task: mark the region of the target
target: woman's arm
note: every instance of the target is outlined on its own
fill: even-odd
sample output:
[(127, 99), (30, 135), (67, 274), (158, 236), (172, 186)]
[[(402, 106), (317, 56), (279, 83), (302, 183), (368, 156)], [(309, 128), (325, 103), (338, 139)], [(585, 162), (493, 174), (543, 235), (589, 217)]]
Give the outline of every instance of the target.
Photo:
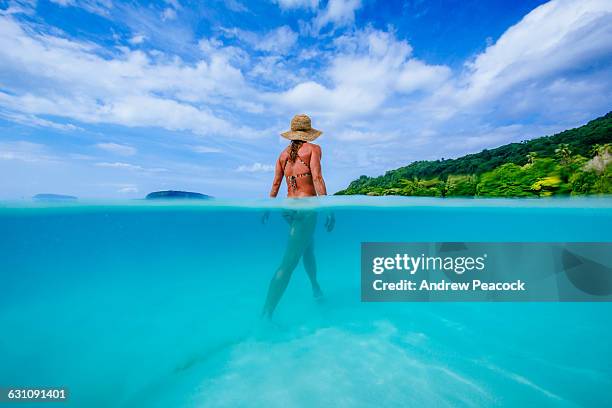
[(321, 164), (321, 158), (322, 154), (320, 146), (317, 145), (313, 145), (313, 149), (311, 154), (310, 165), (314, 186), (316, 191), (318, 195), (327, 195), (325, 183), (322, 175)]
[(277, 195), (281, 185), (283, 176), (283, 169), (281, 164), (280, 157), (279, 157), (276, 163), (275, 170), (274, 180), (273, 181), (271, 190), (269, 196), (274, 199)]

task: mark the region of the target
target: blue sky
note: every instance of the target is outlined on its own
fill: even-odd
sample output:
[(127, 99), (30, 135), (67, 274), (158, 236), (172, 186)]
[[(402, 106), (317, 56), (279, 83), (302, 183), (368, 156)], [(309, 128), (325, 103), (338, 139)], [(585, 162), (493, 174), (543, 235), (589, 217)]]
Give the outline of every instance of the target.
[(107, 0), (8, 1), (0, 1), (0, 199), (15, 199), (43, 192), (65, 193), (91, 198), (134, 198), (159, 189), (184, 189), (225, 197), (265, 197), (269, 191), (274, 161), (287, 142), (279, 136), (295, 113), (307, 113), (324, 133), (317, 141), (323, 148), (324, 175), (332, 193), (362, 174), (377, 175), (415, 160), (449, 158), (578, 126), (609, 111), (612, 106), (612, 4), (609, 0), (497, 1), (470, 1), (276, 0), (249, 2), (243, 0), (130, 2)]

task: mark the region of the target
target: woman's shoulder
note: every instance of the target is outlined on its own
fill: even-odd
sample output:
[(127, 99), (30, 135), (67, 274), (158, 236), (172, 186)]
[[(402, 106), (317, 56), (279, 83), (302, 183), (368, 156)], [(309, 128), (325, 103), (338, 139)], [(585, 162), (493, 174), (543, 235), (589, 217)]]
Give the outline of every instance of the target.
[(321, 149), (320, 145), (312, 143), (313, 142), (309, 142), (305, 144), (310, 147), (312, 150), (316, 150), (320, 151)]

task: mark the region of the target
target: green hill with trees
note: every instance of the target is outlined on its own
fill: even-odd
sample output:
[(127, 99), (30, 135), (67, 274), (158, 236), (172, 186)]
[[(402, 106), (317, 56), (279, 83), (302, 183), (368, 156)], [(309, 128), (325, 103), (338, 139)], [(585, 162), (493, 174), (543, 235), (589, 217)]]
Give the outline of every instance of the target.
[(612, 194), (612, 111), (604, 116), (591, 121), (586, 125), (553, 135), (506, 145), (457, 158), (432, 161), (416, 161), (404, 167), (389, 171), (378, 177), (361, 176), (335, 195), (353, 195), (357, 194), (376, 195), (431, 196), (443, 197), (458, 196), (505, 197), (532, 197), (565, 194)]

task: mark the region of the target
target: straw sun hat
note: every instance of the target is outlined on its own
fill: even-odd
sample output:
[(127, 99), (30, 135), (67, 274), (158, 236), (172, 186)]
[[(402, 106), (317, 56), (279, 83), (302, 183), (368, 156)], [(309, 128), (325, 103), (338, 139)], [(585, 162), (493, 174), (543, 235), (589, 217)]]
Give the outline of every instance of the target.
[(319, 130), (312, 128), (311, 123), (310, 117), (304, 114), (298, 114), (293, 117), (291, 121), (291, 130), (281, 133), (281, 136), (287, 139), (292, 140), (299, 140), (303, 141), (310, 142), (314, 140), (320, 136), (323, 132)]

